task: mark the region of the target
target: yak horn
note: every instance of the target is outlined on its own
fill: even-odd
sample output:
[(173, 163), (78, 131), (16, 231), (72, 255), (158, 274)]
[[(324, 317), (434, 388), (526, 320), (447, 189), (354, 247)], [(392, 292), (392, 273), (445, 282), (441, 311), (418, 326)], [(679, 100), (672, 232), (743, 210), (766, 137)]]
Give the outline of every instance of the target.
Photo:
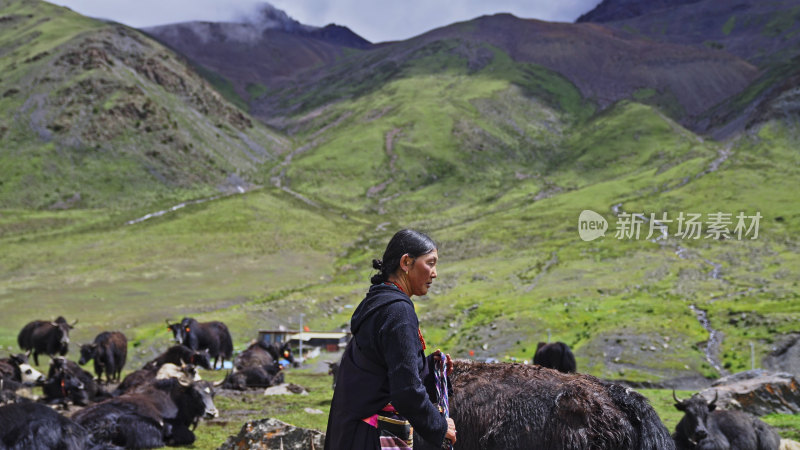
[(228, 373), (223, 380), (222, 380), (215, 382), (212, 383), (213, 387), (218, 387), (222, 385), (227, 380), (228, 380), (231, 375), (231, 374), (230, 370)]
[(672, 393), (673, 399), (674, 399), (676, 403), (683, 403), (683, 400), (679, 399), (676, 395), (674, 388)]
[(78, 323), (79, 319), (76, 319), (70, 326), (70, 328), (74, 328), (74, 326)]
[(719, 391), (715, 390), (715, 396), (713, 400), (709, 403), (709, 407), (715, 406), (715, 404), (718, 399), (718, 392)]

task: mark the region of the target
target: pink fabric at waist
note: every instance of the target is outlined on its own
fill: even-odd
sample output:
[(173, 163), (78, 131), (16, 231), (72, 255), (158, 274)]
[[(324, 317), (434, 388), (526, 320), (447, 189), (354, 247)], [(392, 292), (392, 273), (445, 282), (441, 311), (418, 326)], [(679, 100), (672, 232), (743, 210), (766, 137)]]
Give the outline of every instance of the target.
[[(362, 419), (362, 421), (375, 428), (377, 428), (378, 414), (373, 415), (366, 418)], [(397, 413), (396, 409), (390, 404), (388, 404), (380, 411), (393, 413)]]

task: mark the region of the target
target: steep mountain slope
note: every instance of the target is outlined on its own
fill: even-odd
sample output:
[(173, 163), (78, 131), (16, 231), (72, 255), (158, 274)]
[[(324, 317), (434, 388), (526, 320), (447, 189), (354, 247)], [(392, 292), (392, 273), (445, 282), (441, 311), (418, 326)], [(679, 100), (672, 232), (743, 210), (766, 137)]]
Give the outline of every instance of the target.
[(688, 2), (678, 1), (663, 2), (658, 8), (637, 9), (643, 3), (623, 0), (606, 0), (594, 10), (580, 18), (578, 22), (601, 22), (606, 26), (661, 42), (674, 43), (714, 49), (741, 57), (758, 66), (761, 72), (745, 90), (710, 109), (690, 125), (695, 129), (719, 137), (728, 137), (771, 116), (767, 111), (771, 102), (790, 94), (792, 87), (796, 85), (796, 59), (800, 53), (800, 1), (794, 0), (770, 1), (741, 0), (734, 2), (722, 2), (706, 0)]
[(696, 3), (702, 0), (603, 0), (592, 10), (580, 16), (576, 22), (596, 22), (600, 23), (633, 18), (638, 17), (653, 12), (671, 8), (679, 5)]
[[(657, 41), (702, 46), (723, 50), (759, 65), (790, 58), (800, 53), (800, 1), (794, 0), (763, 1), (751, 0), (741, 0), (726, 2), (710, 0), (671, 0), (660, 2), (641, 2), (637, 0), (606, 0), (594, 10), (579, 18), (578, 22), (598, 22), (610, 27), (644, 36)], [(633, 14), (638, 5), (647, 4), (646, 8), (638, 14)]]
[(191, 195), (215, 193), (220, 188), (232, 190), (262, 181), (258, 175), (260, 168), (283, 152), (289, 143), (227, 102), (177, 56), (135, 30), (118, 25), (91, 20), (43, 1), (5, 1), (0, 12), (0, 66), (2, 70), (2, 96), (0, 100), (0, 133), (5, 144), (0, 152), (1, 181), (0, 204), (9, 207), (61, 207), (121, 204), (146, 204), (161, 196), (174, 196), (177, 189)]
[[(522, 64), (536, 64), (559, 74), (576, 86), (583, 97), (603, 108), (616, 101), (636, 95), (649, 96), (654, 104), (660, 104), (676, 118), (692, 117), (744, 89), (758, 74), (757, 69), (747, 62), (723, 52), (656, 42), (593, 24), (564, 24), (520, 19), (505, 13), (443, 27), (406, 41), (384, 45), (372, 50), (348, 56), (332, 66), (299, 75), (298, 80), (253, 105), (252, 113), (265, 120), (318, 106), (343, 95), (350, 97), (366, 92), (389, 80), (403, 77), (406, 66), (413, 66), (415, 60), (448, 49), (446, 61), (461, 57), (469, 71), (479, 71), (491, 63), (496, 49)], [(435, 73), (439, 66), (433, 61), (428, 70)]]
[(191, 22), (145, 28), (145, 32), (179, 52), (197, 64), (220, 75), (230, 82), (236, 94), (248, 102), (269, 95), (279, 85), (292, 82), (294, 76), (304, 70), (332, 63), (347, 53), (372, 47), (370, 43), (345, 27), (332, 24), (321, 28), (304, 25), (290, 18), (283, 12), (265, 3), (255, 16), (238, 23)]

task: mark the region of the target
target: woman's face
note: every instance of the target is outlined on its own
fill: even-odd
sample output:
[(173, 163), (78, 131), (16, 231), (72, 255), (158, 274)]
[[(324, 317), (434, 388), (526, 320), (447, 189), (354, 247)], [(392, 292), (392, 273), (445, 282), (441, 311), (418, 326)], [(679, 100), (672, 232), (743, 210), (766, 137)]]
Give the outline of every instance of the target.
[(411, 291), (409, 295), (426, 295), (433, 279), (437, 277), (436, 266), (438, 259), (438, 251), (435, 249), (429, 253), (418, 257), (412, 260), (408, 272), (409, 287)]

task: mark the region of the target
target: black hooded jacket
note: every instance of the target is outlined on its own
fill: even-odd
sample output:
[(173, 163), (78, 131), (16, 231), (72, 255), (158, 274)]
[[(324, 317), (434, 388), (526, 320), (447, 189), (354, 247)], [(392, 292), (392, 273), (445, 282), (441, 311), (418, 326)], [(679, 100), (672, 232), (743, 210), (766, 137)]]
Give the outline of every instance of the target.
[(327, 427), (325, 450), (378, 448), (378, 431), (361, 420), (375, 414), (389, 403), (403, 416), (408, 419), (417, 434), (430, 443), (440, 447), (447, 429), (446, 420), (431, 399), (436, 399), (432, 357), (425, 357), (419, 332), (419, 323), (410, 298), (392, 284), (373, 285), (352, 316), (351, 325), (353, 336), (346, 349), (340, 366)]

